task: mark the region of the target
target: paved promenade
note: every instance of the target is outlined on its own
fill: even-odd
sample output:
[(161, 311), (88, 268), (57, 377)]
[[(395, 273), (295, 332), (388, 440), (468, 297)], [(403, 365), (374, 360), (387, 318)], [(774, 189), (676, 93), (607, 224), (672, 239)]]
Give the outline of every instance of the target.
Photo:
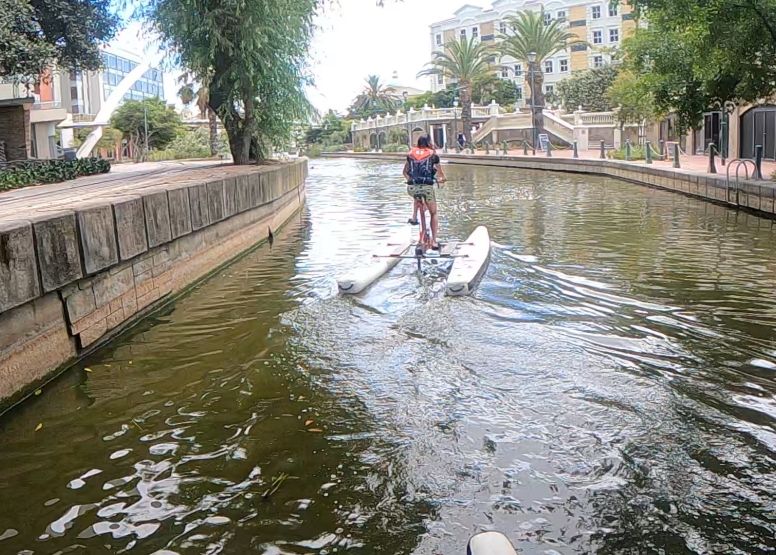
[[(680, 167), (678, 171), (706, 176), (712, 176), (708, 172), (708, 157), (692, 155), (687, 156), (683, 155), (680, 158)], [(772, 173), (776, 170), (776, 161), (763, 161), (762, 166), (763, 177), (765, 181), (770, 181)], [(600, 154), (599, 150), (579, 151), (579, 159), (600, 160)], [(573, 158), (573, 150), (552, 150), (552, 158)], [(717, 176), (725, 178), (728, 167), (722, 165), (721, 158), (715, 158)], [(673, 169), (673, 160), (662, 161), (653, 159), (652, 167)], [(523, 156), (523, 148), (509, 150), (507, 154), (515, 156)], [(630, 161), (628, 165), (649, 167), (644, 160)], [(744, 165), (742, 165), (739, 170), (740, 179), (744, 181), (745, 175)], [(536, 157), (546, 158), (546, 153), (537, 150)], [(486, 155), (485, 150), (476, 150), (477, 155)], [(751, 167), (749, 163), (749, 180), (753, 179)], [(731, 180), (735, 175), (735, 165), (731, 170)], [(497, 156), (492, 148), (489, 156)], [(455, 152), (449, 152), (446, 156), (454, 156)], [(532, 151), (528, 150), (528, 156), (532, 156)]]
[(84, 177), (60, 183), (32, 186), (0, 193), (0, 221), (34, 217), (35, 215), (61, 211), (86, 201), (131, 194), (153, 187), (170, 183), (184, 182), (194, 178), (204, 179), (216, 174), (227, 177), (230, 172), (237, 171), (234, 166), (220, 167), (222, 163), (211, 161), (170, 161), (166, 162), (150, 162), (134, 164), (115, 164), (110, 173)]

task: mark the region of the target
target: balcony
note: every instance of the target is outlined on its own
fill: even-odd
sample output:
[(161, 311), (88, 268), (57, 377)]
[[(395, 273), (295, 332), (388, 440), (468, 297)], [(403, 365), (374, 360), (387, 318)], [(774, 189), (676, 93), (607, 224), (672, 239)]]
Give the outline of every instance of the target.
[(72, 119), (73, 123), (90, 123), (94, 121), (96, 117), (96, 114), (73, 114)]

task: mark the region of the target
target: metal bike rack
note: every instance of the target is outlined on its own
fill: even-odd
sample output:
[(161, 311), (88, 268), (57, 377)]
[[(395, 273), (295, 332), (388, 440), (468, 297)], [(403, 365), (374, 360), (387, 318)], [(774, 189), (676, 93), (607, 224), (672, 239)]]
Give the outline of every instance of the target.
[(755, 162), (750, 159), (744, 159), (738, 158), (730, 161), (726, 170), (726, 198), (727, 202), (732, 202), (730, 196), (730, 178), (731, 168), (735, 167), (735, 180), (734, 184), (735, 188), (735, 205), (739, 206), (740, 175), (739, 173), (742, 165), (744, 168), (746, 181), (750, 178), (750, 176), (747, 163), (752, 165), (753, 170), (753, 175), (756, 175), (757, 169)]

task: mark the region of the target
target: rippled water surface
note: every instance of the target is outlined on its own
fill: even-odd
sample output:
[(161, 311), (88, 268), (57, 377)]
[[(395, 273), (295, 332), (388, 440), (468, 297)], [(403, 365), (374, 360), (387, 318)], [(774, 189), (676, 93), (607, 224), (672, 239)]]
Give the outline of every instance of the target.
[(463, 554), (470, 534), (491, 527), (505, 532), (523, 553), (773, 553), (776, 549), (776, 340), (776, 238), (772, 222), (674, 194), (601, 178), (489, 168), (445, 166), (450, 182), (438, 193), (443, 239), (463, 239), (479, 224), (486, 224), (495, 243), (489, 268), (473, 297), (449, 299), (442, 294), (444, 267), (419, 278), (411, 263), (402, 264), (357, 298), (337, 296), (335, 276), (410, 216), (398, 165), (335, 160), (312, 162), (305, 208), (269, 246), (257, 249), (78, 366), (0, 420), (0, 553), (324, 554), (328, 553)]

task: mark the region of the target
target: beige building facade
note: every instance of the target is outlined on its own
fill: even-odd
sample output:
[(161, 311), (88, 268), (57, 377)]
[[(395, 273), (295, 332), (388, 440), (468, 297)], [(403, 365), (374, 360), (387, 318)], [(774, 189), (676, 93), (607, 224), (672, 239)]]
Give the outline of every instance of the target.
[[(612, 53), (637, 26), (630, 7), (627, 3), (611, 3), (607, 0), (552, 0), (548, 2), (540, 2), (521, 0), (495, 0), (488, 9), (468, 4), (458, 9), (451, 18), (430, 25), (431, 52), (442, 50), (448, 41), (464, 37), (477, 39), (487, 44), (495, 44), (500, 41), (499, 36), (507, 31), (506, 18), (522, 11), (544, 12), (545, 21), (559, 20), (565, 23), (572, 32), (590, 45), (577, 45), (556, 54), (543, 63), (545, 93), (552, 92), (558, 82), (575, 71), (602, 66), (611, 61)], [(501, 66), (496, 71), (499, 76), (513, 82), (524, 99), (528, 90), (525, 84), (527, 69), (524, 61), (504, 57), (499, 61)], [(430, 88), (434, 92), (445, 89), (449, 84), (447, 76), (431, 76)]]

